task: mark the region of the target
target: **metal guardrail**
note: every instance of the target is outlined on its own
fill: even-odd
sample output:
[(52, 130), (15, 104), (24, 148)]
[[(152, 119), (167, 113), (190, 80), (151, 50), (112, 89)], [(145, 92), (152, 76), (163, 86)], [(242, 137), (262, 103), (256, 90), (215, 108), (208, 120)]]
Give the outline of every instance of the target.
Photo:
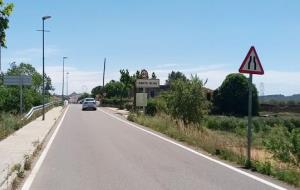
[[(32, 107), (28, 113), (23, 117), (23, 119), (28, 120), (34, 113), (35, 112), (41, 110), (42, 110), (43, 106), (44, 105), (40, 105), (38, 106)], [(56, 104), (60, 102), (51, 102), (46, 104), (45, 103), (45, 108), (46, 108), (48, 107)]]

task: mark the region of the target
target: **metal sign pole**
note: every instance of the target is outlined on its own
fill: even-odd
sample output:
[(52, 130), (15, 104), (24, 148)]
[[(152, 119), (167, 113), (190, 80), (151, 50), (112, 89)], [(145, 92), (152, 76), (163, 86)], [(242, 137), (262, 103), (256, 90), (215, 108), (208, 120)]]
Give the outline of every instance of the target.
[[(144, 105), (143, 108), (143, 113), (145, 114), (146, 107)], [(143, 89), (143, 93), (147, 92), (146, 91), (144, 87)]]
[(253, 78), (252, 74), (249, 74), (249, 91), (248, 108), (248, 120), (247, 137), (247, 157), (246, 166), (249, 167), (251, 166), (251, 151), (252, 135), (252, 78)]

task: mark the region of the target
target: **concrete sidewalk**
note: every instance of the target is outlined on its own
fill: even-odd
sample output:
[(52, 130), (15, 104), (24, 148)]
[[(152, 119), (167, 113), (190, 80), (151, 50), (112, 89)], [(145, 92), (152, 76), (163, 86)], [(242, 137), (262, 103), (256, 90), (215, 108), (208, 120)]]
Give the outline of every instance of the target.
[(23, 165), (25, 160), (25, 155), (32, 155), (36, 148), (38, 144), (40, 144), (45, 138), (51, 129), (52, 128), (63, 111), (62, 107), (56, 107), (47, 112), (44, 119), (46, 120), (42, 121), (42, 116), (33, 121), (29, 123), (5, 139), (0, 142), (0, 190), (7, 189), (10, 184), (16, 175), (11, 172), (13, 167), (17, 164)]

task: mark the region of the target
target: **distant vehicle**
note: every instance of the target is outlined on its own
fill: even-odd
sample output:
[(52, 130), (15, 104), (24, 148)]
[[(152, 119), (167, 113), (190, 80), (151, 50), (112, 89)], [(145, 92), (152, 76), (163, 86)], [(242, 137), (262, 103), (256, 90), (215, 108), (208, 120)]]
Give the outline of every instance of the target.
[(97, 110), (96, 102), (94, 98), (85, 98), (82, 104), (82, 110)]
[(82, 99), (77, 102), (80, 104), (82, 104), (84, 100), (85, 99)]

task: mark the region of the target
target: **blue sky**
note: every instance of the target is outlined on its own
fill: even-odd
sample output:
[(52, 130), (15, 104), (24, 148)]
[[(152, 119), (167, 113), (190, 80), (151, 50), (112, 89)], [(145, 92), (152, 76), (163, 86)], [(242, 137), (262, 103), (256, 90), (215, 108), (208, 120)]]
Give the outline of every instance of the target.
[(94, 86), (102, 83), (102, 65), (104, 57), (107, 57), (107, 80), (119, 78), (119, 70), (126, 67), (132, 72), (145, 68), (150, 72), (155, 71), (163, 84), (170, 70), (178, 70), (183, 72), (187, 75), (196, 74), (204, 80), (208, 78), (207, 86), (214, 89), (220, 85), (227, 74), (237, 71), (251, 45), (255, 46), (265, 70), (265, 76), (255, 76), (254, 81), (259, 91), (264, 85), (264, 94), (283, 94), (288, 95), (300, 92), (300, 63), (299, 59), (300, 43), (300, 1), (272, 0), (233, 1), (229, 0), (138, 0), (87, 0), (83, 1), (41, 0), (15, 0), (15, 9), (11, 18), (10, 27), (7, 31), (7, 49), (3, 50), (2, 64), (5, 70), (11, 61), (32, 63), (39, 71), (42, 64), (41, 60), (42, 34), (34, 30), (41, 29), (41, 17), (45, 15), (52, 15), (51, 19), (46, 21), (46, 26), (51, 32), (46, 34), (46, 71), (52, 78), (57, 93), (61, 93), (61, 73), (62, 57), (67, 55), (66, 70), (70, 72), (69, 79), (69, 92), (75, 91), (79, 92), (88, 91)]

